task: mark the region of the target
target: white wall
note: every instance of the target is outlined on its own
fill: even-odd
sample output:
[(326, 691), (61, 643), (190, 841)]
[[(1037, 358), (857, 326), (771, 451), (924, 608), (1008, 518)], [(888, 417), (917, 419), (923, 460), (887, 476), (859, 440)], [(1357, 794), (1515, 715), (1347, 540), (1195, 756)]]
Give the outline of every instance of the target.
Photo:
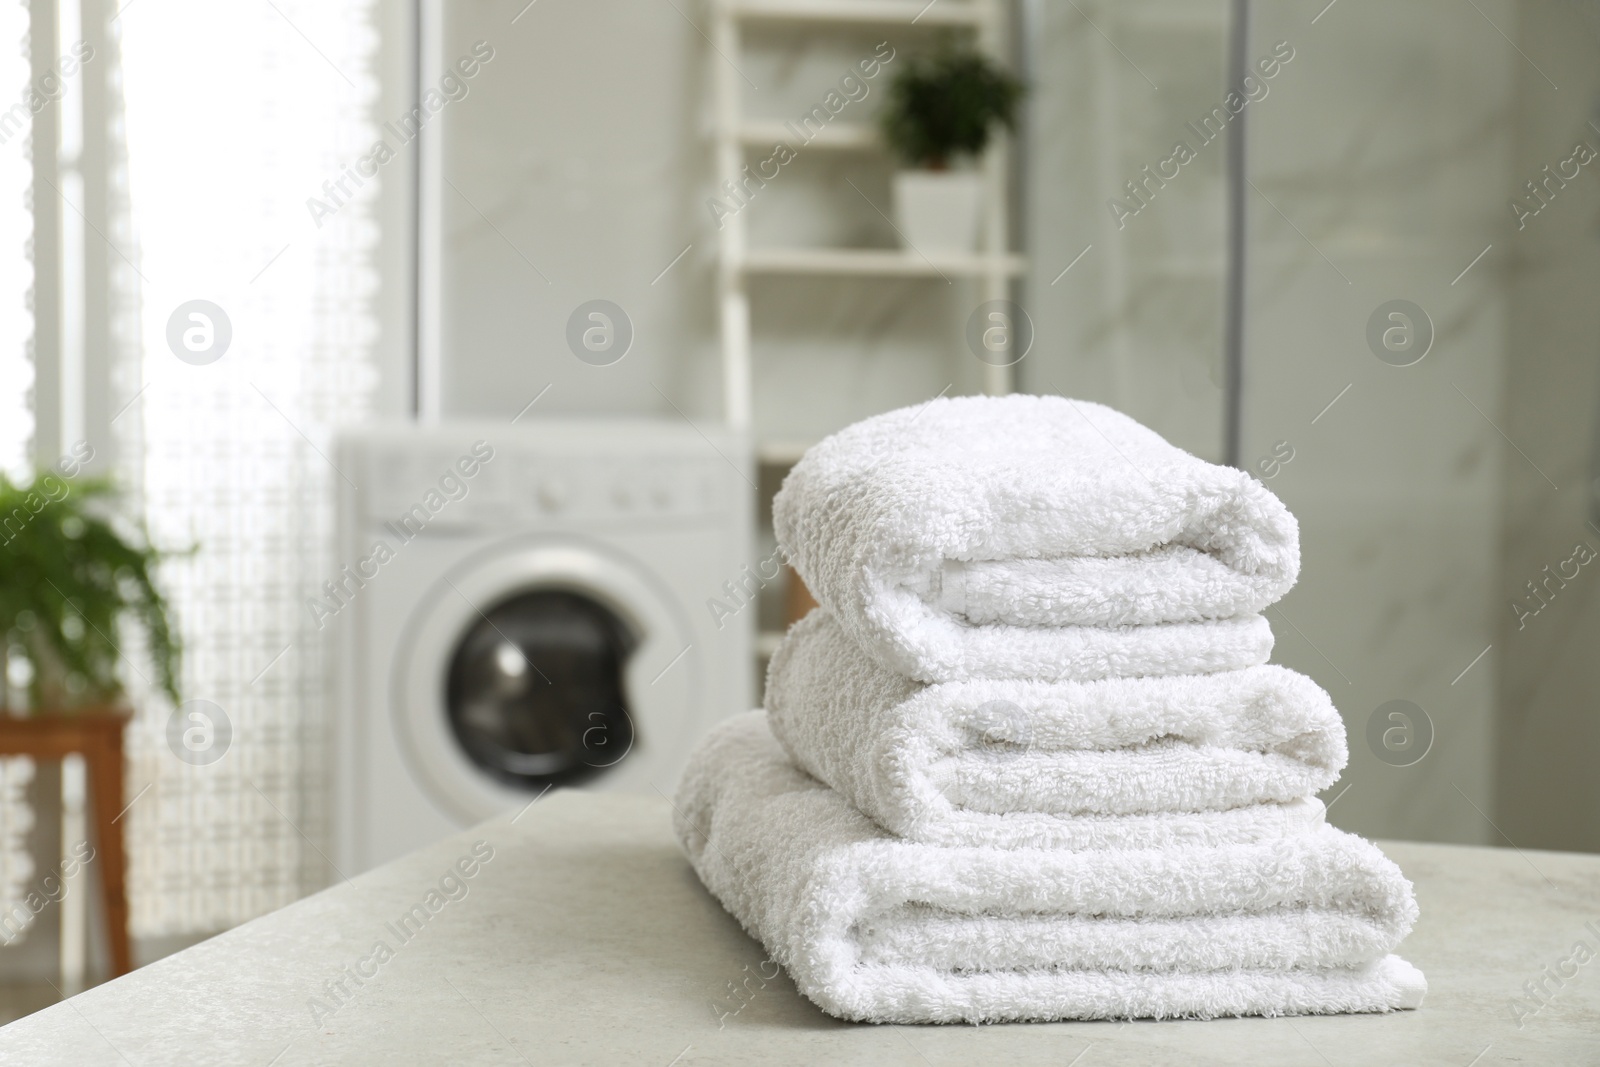
[[(445, 108), (444, 173), (461, 191), (445, 190), (444, 414), (510, 418), (548, 383), (554, 385), (532, 412), (639, 412), (676, 417), (666, 398), (692, 416), (720, 416), (719, 348), (712, 286), (716, 229), (705, 201), (712, 192), (708, 102), (710, 63), (720, 63), (697, 28), (710, 31), (705, 5), (592, 0), (533, 5), (512, 26), (517, 4), (450, 3), (442, 56), (450, 62), (484, 39), (496, 51), (463, 100)], [(936, 395), (978, 391), (982, 368), (960, 343), (959, 328), (978, 296), (966, 286), (920, 281), (771, 279), (752, 282), (757, 433), (763, 439), (808, 441), (865, 415)], [(894, 232), (845, 178), (887, 210), (889, 169), (883, 160), (804, 151), (747, 208), (752, 243), (893, 245)], [(740, 62), (750, 114), (787, 117), (807, 110), (884, 34), (777, 31), (752, 34)], [(576, 359), (563, 340), (568, 317), (578, 304), (597, 297), (618, 303), (634, 322), (634, 348), (616, 365), (595, 368)], [(857, 108), (869, 115), (881, 99), (886, 73)], [(919, 28), (894, 35), (900, 49), (931, 39)], [(688, 246), (688, 254), (661, 278), (657, 276)]]

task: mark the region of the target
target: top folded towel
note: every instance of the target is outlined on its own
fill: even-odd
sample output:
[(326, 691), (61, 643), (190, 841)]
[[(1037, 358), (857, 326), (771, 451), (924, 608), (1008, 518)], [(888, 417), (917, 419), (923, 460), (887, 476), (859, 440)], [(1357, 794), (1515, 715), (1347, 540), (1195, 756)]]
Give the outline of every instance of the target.
[(1206, 672), (1261, 664), (1270, 652), (1272, 634), (1258, 613), (1293, 586), (1299, 567), (1298, 528), (1293, 516), (1269, 490), (1241, 471), (1201, 461), (1119, 412), (1091, 402), (1018, 394), (1009, 396), (946, 398), (868, 418), (812, 446), (788, 476), (773, 505), (777, 536), (807, 586), (861, 646), (891, 670), (925, 681), (950, 681), (972, 676), (1058, 678)]

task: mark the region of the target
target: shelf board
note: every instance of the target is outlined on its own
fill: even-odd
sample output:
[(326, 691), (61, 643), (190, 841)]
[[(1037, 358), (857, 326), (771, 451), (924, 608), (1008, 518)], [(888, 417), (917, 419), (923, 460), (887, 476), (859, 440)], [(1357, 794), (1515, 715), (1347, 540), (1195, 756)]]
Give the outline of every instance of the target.
[(755, 648), (757, 656), (762, 659), (769, 659), (774, 655), (785, 636), (784, 631), (759, 631), (756, 637)]
[(780, 142), (797, 151), (806, 148), (819, 148), (839, 150), (869, 150), (880, 147), (882, 142), (876, 128), (865, 123), (836, 123), (825, 126), (813, 132), (809, 141), (789, 128), (783, 120), (748, 120), (739, 127), (738, 138), (745, 145), (753, 148), (768, 149)]
[(911, 24), (934, 26), (978, 26), (984, 19), (979, 5), (968, 0), (940, 0), (930, 3), (925, 0), (725, 0), (729, 12), (736, 17), (748, 20), (874, 24)]
[(913, 251), (889, 249), (783, 248), (749, 249), (742, 264), (747, 272), (762, 274), (818, 274), (917, 277), (981, 276), (997, 271), (1010, 276), (1020, 275), (1024, 268), (1024, 259), (1018, 255), (989, 256), (977, 254), (931, 253), (925, 256)]

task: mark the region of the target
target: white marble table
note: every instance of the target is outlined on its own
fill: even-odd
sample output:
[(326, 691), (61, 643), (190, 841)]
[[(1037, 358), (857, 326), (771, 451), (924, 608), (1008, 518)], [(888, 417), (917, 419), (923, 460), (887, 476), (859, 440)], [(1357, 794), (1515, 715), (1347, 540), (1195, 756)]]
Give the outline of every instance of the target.
[[(0, 1029), (0, 1064), (250, 1064), (281, 1067), (313, 1063), (636, 1064), (659, 1067), (717, 1064), (900, 1064), (916, 1067), (994, 1063), (1089, 1067), (1117, 1064), (1474, 1064), (1600, 1064), (1600, 958), (1571, 963), (1575, 941), (1600, 951), (1600, 857), (1397, 843), (1384, 846), (1416, 883), (1423, 919), (1401, 951), (1427, 973), (1431, 990), (1422, 1010), (1385, 1016), (993, 1026), (903, 1027), (851, 1025), (828, 1018), (797, 994), (784, 975), (762, 983), (764, 953), (699, 886), (670, 835), (668, 805), (659, 798), (565, 793), (548, 796), (516, 819), (497, 819)], [(1517, 1025), (1511, 1004), (1548, 969), (1563, 979), (1543, 1008)], [(728, 989), (746, 979), (752, 994), (735, 1000)], [(422, 917), (399, 925), (414, 904)]]

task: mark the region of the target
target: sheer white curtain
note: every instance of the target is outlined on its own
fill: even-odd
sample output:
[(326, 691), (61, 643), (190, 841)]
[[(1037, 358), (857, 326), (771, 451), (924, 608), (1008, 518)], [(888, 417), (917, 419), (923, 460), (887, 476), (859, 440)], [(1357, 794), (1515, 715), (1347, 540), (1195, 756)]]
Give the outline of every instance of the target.
[[(14, 478), (25, 477), (30, 467), (34, 421), (31, 408), (33, 321), (29, 306), (33, 272), (29, 250), (33, 233), (31, 205), (31, 115), (24, 109), (0, 120), (0, 470)], [(27, 835), (35, 820), (25, 790), (35, 771), (31, 760), (20, 757), (0, 760), (0, 921), (9, 918), (12, 922), (0, 926), (0, 944), (11, 942), (32, 924), (33, 912), (22, 905), (35, 864), (27, 846)], [(27, 8), (17, 0), (0, 3), (0, 115), (17, 103), (29, 78)], [(0, 670), (8, 665), (0, 645)]]
[[(34, 375), (30, 350), (33, 331), (27, 298), (33, 275), (28, 248), (32, 236), (30, 148), (31, 116), (24, 111), (13, 115), (9, 123), (0, 118), (0, 469), (14, 476), (27, 470), (34, 422), (29, 397)], [(0, 114), (18, 102), (29, 77), (27, 8), (17, 0), (0, 1)]]
[(193, 749), (168, 732), (174, 709), (149, 691), (139, 693), (140, 719), (129, 735), (128, 830), (133, 931), (138, 937), (220, 929), (286, 903), (327, 880), (323, 791), (324, 667), (319, 636), (304, 599), (333, 569), (329, 554), (335, 428), (368, 415), (374, 397), (374, 195), (382, 174), (367, 181), (333, 216), (316, 219), (307, 207), (376, 141), (375, 0), (265, 0), (259, 3), (161, 0), (128, 5), (118, 19), (124, 73), (130, 246), (121, 250), (136, 267), (140, 341), (133, 359), (137, 393), (129, 418), (119, 418), (128, 480), (137, 486), (151, 534), (164, 547), (197, 549), (163, 568), (187, 646), (182, 689), (207, 719), (181, 712), (180, 727), (202, 729)]

